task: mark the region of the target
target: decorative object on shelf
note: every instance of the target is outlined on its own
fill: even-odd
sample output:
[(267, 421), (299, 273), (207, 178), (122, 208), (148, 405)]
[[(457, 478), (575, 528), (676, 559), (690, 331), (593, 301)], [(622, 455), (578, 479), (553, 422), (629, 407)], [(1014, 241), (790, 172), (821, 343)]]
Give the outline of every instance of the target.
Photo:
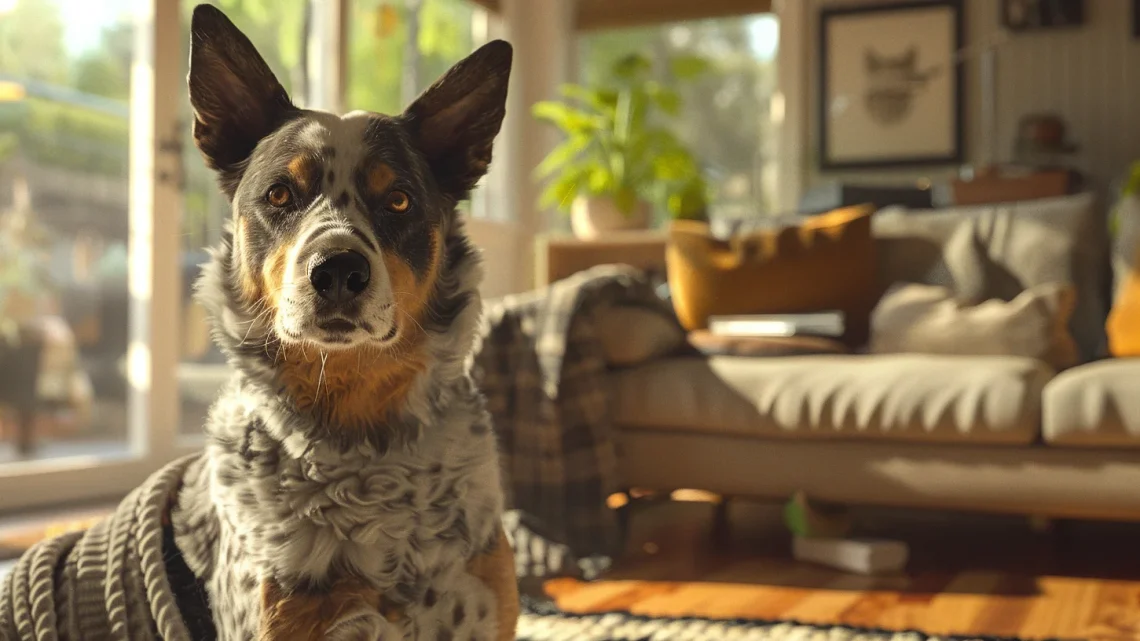
[(1004, 27), (1015, 32), (1077, 27), (1083, 25), (1085, 20), (1085, 0), (1001, 0), (1001, 21)]
[(857, 184), (842, 182), (828, 182), (808, 188), (801, 199), (798, 209), (801, 213), (810, 214), (826, 212), (844, 207), (866, 204), (872, 204), (876, 209), (889, 206), (896, 205), (919, 209), (930, 209), (933, 205), (933, 194), (929, 185), (923, 186)]
[(698, 161), (668, 126), (668, 119), (681, 112), (681, 99), (674, 86), (705, 74), (710, 66), (702, 57), (678, 56), (669, 61), (669, 82), (656, 80), (650, 58), (633, 53), (616, 61), (605, 86), (564, 85), (561, 90), (564, 101), (541, 101), (533, 107), (533, 116), (556, 126), (567, 138), (536, 168), (536, 178), (548, 181), (538, 205), (570, 212), (573, 232), (582, 238), (594, 238), (604, 232), (623, 229), (644, 229), (649, 225), (654, 207), (675, 219), (703, 219), (707, 217), (707, 185)]
[(1036, 168), (1051, 169), (1063, 166), (1062, 158), (1074, 154), (1079, 150), (1079, 146), (1068, 140), (1065, 122), (1059, 115), (1045, 113), (1026, 114), (1020, 118), (1013, 150), (1014, 160), (1018, 165)]
[(955, 164), (963, 159), (963, 75), (958, 60), (963, 41), (961, 0), (936, 0), (871, 6), (826, 8), (821, 14), (820, 53), (820, 157), (822, 170), (914, 165)]

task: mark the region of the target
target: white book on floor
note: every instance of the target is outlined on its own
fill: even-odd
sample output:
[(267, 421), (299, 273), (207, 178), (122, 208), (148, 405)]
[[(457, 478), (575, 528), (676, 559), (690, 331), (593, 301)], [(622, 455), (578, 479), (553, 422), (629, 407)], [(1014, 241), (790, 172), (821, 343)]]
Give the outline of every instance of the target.
[(798, 560), (817, 563), (838, 569), (864, 575), (870, 575), (897, 572), (905, 567), (909, 554), (908, 546), (904, 542), (884, 539), (857, 539), (817, 538), (796, 536), (793, 541), (793, 557)]
[(820, 313), (733, 315), (714, 316), (709, 319), (709, 331), (714, 334), (724, 336), (753, 337), (782, 337), (800, 335), (811, 335), (837, 337), (842, 336), (845, 330), (844, 315), (839, 311), (818, 312)]

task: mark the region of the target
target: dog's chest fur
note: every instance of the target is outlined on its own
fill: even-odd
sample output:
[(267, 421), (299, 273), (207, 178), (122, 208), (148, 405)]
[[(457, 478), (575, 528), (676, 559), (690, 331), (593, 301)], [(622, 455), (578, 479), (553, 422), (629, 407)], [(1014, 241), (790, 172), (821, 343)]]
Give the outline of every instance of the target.
[(436, 638), (442, 617), (449, 633), (468, 632), (460, 638), (491, 638), (494, 628), (492, 594), (466, 573), (465, 562), (494, 543), (503, 504), (494, 439), (476, 391), (462, 381), (439, 396), (446, 400), (431, 425), (410, 423), (376, 428), (391, 431), (387, 452), (369, 444), (338, 452), (305, 438), (313, 426), (297, 425), (300, 420), (254, 384), (237, 378), (213, 409), (208, 428), (210, 440), (201, 475), (183, 491), (175, 516), (180, 545), (197, 576), (205, 578), (221, 640), (250, 638), (257, 631), (262, 582), (273, 577), (286, 590), (320, 588), (345, 577), (362, 577), (405, 614), (396, 638)]

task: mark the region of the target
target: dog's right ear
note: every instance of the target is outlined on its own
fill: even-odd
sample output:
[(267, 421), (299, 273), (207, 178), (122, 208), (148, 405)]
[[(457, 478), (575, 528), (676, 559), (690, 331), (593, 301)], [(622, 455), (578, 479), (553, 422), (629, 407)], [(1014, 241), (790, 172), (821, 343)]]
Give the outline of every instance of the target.
[(190, 69), (188, 77), (189, 96), (194, 115), (193, 132), (196, 143), (209, 166), (221, 173), (223, 187), (231, 195), (243, 162), (248, 158), (259, 141), (271, 133), (298, 111), (281, 85), (249, 39), (217, 8), (204, 4), (195, 7), (191, 23)]

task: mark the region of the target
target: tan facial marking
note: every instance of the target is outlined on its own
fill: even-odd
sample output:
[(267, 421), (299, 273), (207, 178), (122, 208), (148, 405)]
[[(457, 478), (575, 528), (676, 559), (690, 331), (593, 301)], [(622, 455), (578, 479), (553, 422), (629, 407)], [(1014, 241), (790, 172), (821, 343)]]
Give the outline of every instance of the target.
[(311, 156), (305, 155), (300, 155), (293, 158), (287, 165), (287, 170), (294, 182), (300, 190), (307, 192), (311, 188), (310, 181), (313, 174), (315, 160)]
[(285, 282), (285, 278), (288, 262), (288, 256), (291, 249), (291, 242), (284, 242), (279, 245), (266, 259), (262, 267), (261, 277), (262, 281), (264, 302), (276, 310)]
[(422, 314), (436, 285), (442, 254), (442, 239), (440, 231), (436, 229), (432, 233), (431, 257), (428, 270), (422, 279), (417, 279), (408, 262), (391, 252), (385, 252), (383, 258), (390, 280), (400, 322), (406, 322), (409, 317), (422, 324)]
[(383, 195), (389, 188), (395, 179), (395, 175), (392, 169), (388, 165), (378, 162), (372, 165), (368, 170), (366, 176), (366, 185), (370, 194), (377, 196)]
[(433, 232), (432, 259), (427, 274), (418, 281), (407, 263), (389, 253), (383, 257), (394, 295), (396, 322), (400, 324), (400, 338), (397, 344), (383, 351), (367, 346), (321, 353), (313, 347), (285, 346), (277, 365), (279, 379), (298, 408), (305, 411), (317, 409), (334, 425), (344, 429), (366, 429), (379, 423), (390, 413), (400, 409), (417, 376), (426, 369), (430, 358), (422, 329), (424, 313), (437, 280), (442, 256), (442, 237), (437, 229)]
[(262, 286), (254, 276), (254, 270), (245, 262), (244, 249), (247, 243), (248, 229), (248, 221), (244, 216), (239, 218), (233, 248), (234, 254), (237, 258), (240, 272), (241, 293), (243, 301), (248, 304), (255, 304), (263, 295)]

